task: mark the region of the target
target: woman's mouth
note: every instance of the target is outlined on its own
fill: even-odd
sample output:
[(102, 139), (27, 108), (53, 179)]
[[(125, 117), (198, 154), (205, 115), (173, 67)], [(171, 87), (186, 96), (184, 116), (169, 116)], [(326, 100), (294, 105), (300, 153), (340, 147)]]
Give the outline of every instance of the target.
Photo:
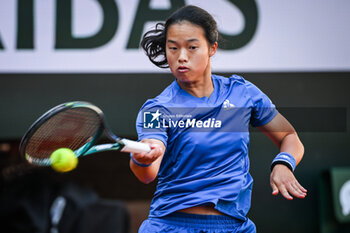
[(179, 71), (177, 72), (184, 73), (186, 72), (189, 71), (189, 68), (185, 66), (179, 66), (177, 70)]

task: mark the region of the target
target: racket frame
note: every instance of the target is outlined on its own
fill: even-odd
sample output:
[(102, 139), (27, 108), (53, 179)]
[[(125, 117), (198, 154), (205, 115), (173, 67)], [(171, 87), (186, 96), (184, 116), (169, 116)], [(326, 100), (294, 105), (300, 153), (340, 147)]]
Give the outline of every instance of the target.
[[(104, 114), (101, 109), (94, 105), (88, 102), (80, 101), (74, 101), (72, 102), (64, 103), (57, 106), (49, 110), (36, 120), (30, 127), (24, 135), (20, 143), (20, 152), (21, 156), (31, 163), (36, 165), (43, 166), (48, 166), (52, 164), (50, 158), (46, 158), (42, 159), (33, 157), (26, 153), (26, 148), (30, 139), (39, 128), (49, 119), (57, 114), (67, 110), (81, 107), (85, 108), (89, 108), (97, 113), (99, 117), (99, 126), (98, 128), (92, 137), (92, 139), (81, 147), (74, 151), (77, 157), (82, 156), (88, 155), (93, 153), (105, 151), (110, 150), (120, 150), (124, 152), (145, 152), (150, 150), (148, 146), (143, 143), (133, 141), (126, 139), (122, 139), (113, 134), (107, 125)], [(115, 143), (110, 143), (95, 145), (104, 131), (109, 140), (113, 141)]]

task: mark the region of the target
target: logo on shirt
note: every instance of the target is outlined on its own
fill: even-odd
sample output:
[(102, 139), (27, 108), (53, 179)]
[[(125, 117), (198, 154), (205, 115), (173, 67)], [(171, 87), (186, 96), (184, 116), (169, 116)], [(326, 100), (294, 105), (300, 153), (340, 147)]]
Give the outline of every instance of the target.
[(226, 110), (231, 109), (235, 107), (233, 103), (232, 105), (228, 99), (226, 99), (223, 104), (223, 108)]
[(160, 128), (161, 124), (160, 120), (161, 112), (160, 114), (158, 109), (156, 112), (144, 112), (143, 116), (144, 128)]

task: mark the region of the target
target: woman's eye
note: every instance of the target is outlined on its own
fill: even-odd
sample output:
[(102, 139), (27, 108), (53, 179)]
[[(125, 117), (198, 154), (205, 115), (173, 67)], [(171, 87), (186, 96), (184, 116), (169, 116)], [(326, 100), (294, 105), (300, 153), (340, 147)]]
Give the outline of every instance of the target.
[(177, 48), (175, 47), (169, 47), (170, 50), (177, 50)]
[(190, 46), (189, 48), (192, 50), (196, 49), (198, 47), (194, 46)]

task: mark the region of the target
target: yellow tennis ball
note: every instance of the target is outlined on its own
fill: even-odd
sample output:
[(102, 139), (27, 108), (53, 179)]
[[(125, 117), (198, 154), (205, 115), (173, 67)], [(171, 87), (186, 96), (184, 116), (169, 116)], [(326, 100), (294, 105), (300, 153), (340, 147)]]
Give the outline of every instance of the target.
[(57, 171), (60, 172), (67, 172), (72, 170), (76, 167), (78, 163), (78, 159), (75, 154), (71, 149), (67, 148), (61, 148), (56, 150), (50, 155), (51, 164), (52, 168)]

